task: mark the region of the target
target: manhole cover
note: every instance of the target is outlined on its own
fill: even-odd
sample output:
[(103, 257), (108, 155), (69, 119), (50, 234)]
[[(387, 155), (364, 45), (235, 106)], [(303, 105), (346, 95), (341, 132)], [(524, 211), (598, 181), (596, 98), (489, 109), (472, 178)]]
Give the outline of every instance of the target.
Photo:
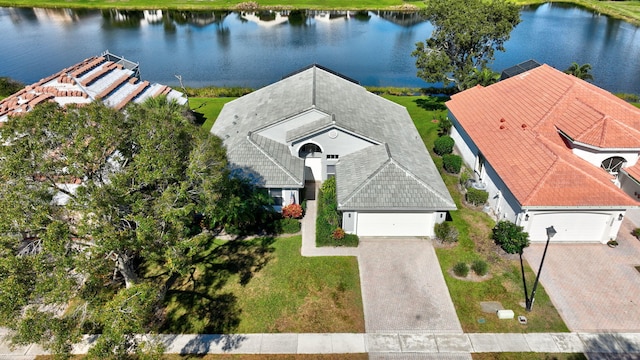
[(478, 318), (478, 320), (477, 320), (479, 324), (484, 324), (486, 322), (485, 318)]

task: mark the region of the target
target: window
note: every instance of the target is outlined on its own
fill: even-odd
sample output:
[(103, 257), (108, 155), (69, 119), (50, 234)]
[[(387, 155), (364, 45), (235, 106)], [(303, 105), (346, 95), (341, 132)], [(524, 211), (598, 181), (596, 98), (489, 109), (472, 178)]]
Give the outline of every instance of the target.
[(339, 155), (335, 154), (327, 154), (326, 157), (328, 159), (338, 159), (339, 157)]
[(269, 189), (269, 194), (272, 198), (274, 201), (274, 205), (278, 206), (282, 206), (283, 204), (283, 202), (282, 189)]
[(617, 175), (619, 171), (626, 162), (627, 161), (623, 158), (618, 156), (614, 156), (606, 159), (601, 163), (601, 167), (608, 172), (613, 175)]
[(307, 156), (309, 154), (318, 153), (322, 153), (322, 151), (320, 147), (316, 144), (312, 143), (305, 143), (299, 150), (299, 157), (303, 158)]

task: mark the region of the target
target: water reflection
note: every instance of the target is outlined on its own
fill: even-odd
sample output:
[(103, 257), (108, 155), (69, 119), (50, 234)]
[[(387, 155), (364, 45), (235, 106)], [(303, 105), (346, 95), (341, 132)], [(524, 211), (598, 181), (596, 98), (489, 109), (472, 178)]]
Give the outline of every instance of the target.
[[(139, 62), (145, 79), (176, 86), (175, 74), (181, 74), (187, 86), (241, 86), (260, 87), (278, 80), (282, 76), (312, 63), (318, 63), (358, 80), (364, 85), (421, 87), (430, 85), (416, 77), (415, 60), (410, 55), (418, 41), (424, 41), (434, 29), (419, 12), (290, 10), (284, 11), (245, 11), (97, 10), (0, 8), (0, 33), (14, 35), (3, 37), (3, 45), (12, 51), (0, 52), (0, 76), (8, 76), (30, 83), (107, 49)], [(640, 64), (633, 60), (640, 58), (639, 28), (571, 5), (555, 3), (523, 7), (522, 20), (505, 46), (507, 53), (498, 53), (492, 67), (498, 71), (529, 59), (534, 59), (564, 70), (573, 61), (592, 64), (596, 84), (609, 90), (640, 93)]]

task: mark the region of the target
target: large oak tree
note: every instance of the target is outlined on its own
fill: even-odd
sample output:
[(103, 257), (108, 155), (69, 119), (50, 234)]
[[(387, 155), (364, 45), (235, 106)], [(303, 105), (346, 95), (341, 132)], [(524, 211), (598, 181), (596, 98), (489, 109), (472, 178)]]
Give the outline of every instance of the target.
[[(3, 143), (0, 147), (0, 325), (11, 328), (15, 343), (38, 343), (58, 354), (67, 354), (74, 343), (87, 333), (100, 334), (89, 354), (98, 357), (122, 357), (137, 351), (152, 354), (162, 348), (133, 334), (152, 332), (165, 293), (172, 279), (188, 273), (191, 260), (232, 215), (226, 199), (238, 196), (232, 193), (238, 185), (247, 183), (229, 176), (225, 151), (220, 139), (203, 131), (184, 116), (185, 109), (175, 103), (160, 99), (153, 99), (141, 105), (130, 105), (123, 114), (98, 103), (61, 108), (55, 103), (44, 104), (25, 114), (11, 119), (0, 128)], [(152, 278), (145, 275), (145, 268), (160, 268), (159, 275)]]
[(427, 3), (425, 11), (426, 17), (434, 27), (431, 37), (424, 42), (418, 42), (412, 54), (416, 58), (417, 76), (430, 83), (441, 82), (446, 86), (454, 82), (460, 91), (465, 87), (467, 77), (476, 69), (481, 70), (485, 68), (488, 62), (493, 60), (495, 50), (504, 51), (504, 43), (509, 39), (511, 31), (520, 21), (519, 8), (515, 5), (504, 0), (432, 0)]

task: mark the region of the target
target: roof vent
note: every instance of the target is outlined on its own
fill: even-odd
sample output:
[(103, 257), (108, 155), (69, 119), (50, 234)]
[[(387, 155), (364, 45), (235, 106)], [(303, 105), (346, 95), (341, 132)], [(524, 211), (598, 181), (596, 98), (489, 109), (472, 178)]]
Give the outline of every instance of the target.
[(500, 127), (499, 127), (501, 130), (506, 129), (506, 126), (504, 125), (500, 125)]
[(523, 130), (526, 130), (527, 126), (524, 122), (521, 126)]
[(500, 121), (502, 123), (506, 122), (507, 121), (503, 118), (501, 118)]

